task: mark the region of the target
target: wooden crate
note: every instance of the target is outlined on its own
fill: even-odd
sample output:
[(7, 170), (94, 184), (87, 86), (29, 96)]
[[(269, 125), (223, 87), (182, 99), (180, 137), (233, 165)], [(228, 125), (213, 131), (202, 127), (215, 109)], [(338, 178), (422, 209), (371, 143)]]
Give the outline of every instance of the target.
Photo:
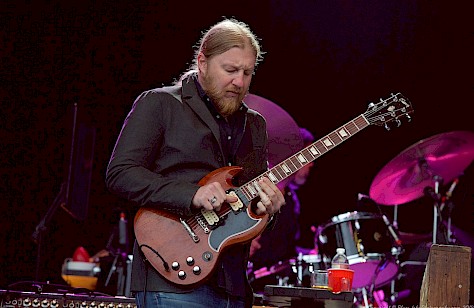
[(420, 307), (438, 307), (442, 306), (461, 307), (469, 304), (470, 279), (471, 263), (471, 248), (466, 246), (444, 245), (435, 244), (431, 246), (428, 261), (425, 270), (422, 283), (420, 295)]

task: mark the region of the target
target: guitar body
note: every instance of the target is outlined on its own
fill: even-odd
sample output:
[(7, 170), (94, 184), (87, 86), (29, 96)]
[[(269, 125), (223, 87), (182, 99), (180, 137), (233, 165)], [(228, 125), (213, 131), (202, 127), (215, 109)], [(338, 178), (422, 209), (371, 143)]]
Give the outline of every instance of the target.
[[(136, 239), (148, 261), (162, 276), (171, 282), (181, 285), (195, 285), (208, 279), (214, 270), (221, 253), (228, 247), (236, 243), (248, 242), (263, 231), (269, 219), (269, 215), (257, 215), (251, 212), (250, 204), (245, 204), (243, 208), (237, 211), (233, 210), (228, 204), (223, 204), (220, 211), (215, 213), (220, 217), (220, 222), (217, 227), (211, 227), (207, 230), (198, 220), (203, 220), (200, 214), (184, 218), (166, 211), (153, 208), (140, 208), (135, 217), (134, 228)], [(240, 167), (224, 167), (211, 172), (198, 183), (202, 185), (212, 182), (220, 182), (225, 190), (232, 188), (231, 183), (233, 176), (242, 170)]]

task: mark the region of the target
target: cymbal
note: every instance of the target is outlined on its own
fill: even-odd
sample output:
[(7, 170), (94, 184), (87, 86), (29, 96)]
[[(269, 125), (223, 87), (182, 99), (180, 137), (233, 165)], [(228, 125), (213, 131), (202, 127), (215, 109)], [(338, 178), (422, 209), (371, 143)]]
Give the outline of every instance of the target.
[(435, 177), (438, 176), (446, 184), (461, 175), (466, 168), (471, 164), (474, 159), (474, 132), (468, 131), (453, 131), (451, 132), (439, 134), (420, 141), (414, 144), (406, 149), (388, 163), (377, 175), (373, 181), (370, 188), (370, 197), (376, 202), (383, 205), (398, 205), (407, 203), (423, 196), (425, 187), (435, 187)]
[(252, 94), (248, 94), (244, 99), (244, 101), (248, 107), (257, 111), (265, 118), (267, 126), (269, 154), (269, 161), (270, 167), (273, 167), (303, 148), (303, 140), (299, 130), (299, 126), (289, 113), (273, 102), (265, 98)]

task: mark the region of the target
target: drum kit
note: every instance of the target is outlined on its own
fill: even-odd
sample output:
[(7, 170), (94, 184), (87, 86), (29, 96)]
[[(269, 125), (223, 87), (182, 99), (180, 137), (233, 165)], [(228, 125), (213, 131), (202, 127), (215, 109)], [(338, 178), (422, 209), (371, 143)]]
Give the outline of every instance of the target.
[[(371, 212), (362, 212), (356, 211), (344, 213), (333, 217), (326, 223), (315, 228), (314, 241), (318, 255), (301, 255), (289, 261), (282, 262), (268, 269), (253, 272), (254, 283), (263, 278), (270, 284), (304, 286), (304, 276), (314, 269), (328, 268), (337, 247), (344, 247), (349, 260), (350, 267), (355, 273), (352, 287), (355, 296), (362, 306), (380, 306), (383, 299), (376, 295), (378, 289), (390, 285), (391, 296), (384, 299), (392, 304), (396, 304), (395, 282), (402, 278), (400, 256), (404, 251), (404, 244), (409, 242), (413, 243), (424, 240), (430, 240), (434, 244), (454, 244), (455, 240), (452, 237), (450, 211), (445, 210), (461, 175), (474, 160), (474, 131), (454, 131), (436, 135), (418, 142), (407, 148), (383, 167), (372, 181), (368, 198), (376, 205), (377, 211)], [(433, 200), (433, 229), (428, 238), (424, 235), (404, 233), (398, 230), (397, 215), (398, 206), (411, 202), (424, 196)], [(393, 221), (389, 220), (383, 212), (382, 207), (391, 207), (393, 211)], [(273, 277), (273, 281), (268, 278)]]

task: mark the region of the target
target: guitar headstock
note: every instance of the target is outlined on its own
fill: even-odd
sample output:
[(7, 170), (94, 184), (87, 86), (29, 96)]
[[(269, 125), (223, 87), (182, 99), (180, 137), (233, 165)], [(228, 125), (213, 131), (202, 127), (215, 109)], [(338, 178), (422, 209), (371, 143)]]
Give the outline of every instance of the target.
[(390, 128), (389, 124), (394, 123), (398, 128), (401, 124), (401, 120), (406, 119), (407, 121), (411, 121), (410, 113), (413, 113), (414, 111), (411, 104), (409, 100), (400, 93), (395, 94), (391, 94), (391, 96), (385, 99), (380, 99), (379, 103), (370, 103), (367, 111), (363, 114), (369, 123), (380, 126), (384, 125), (387, 130), (391, 129)]

